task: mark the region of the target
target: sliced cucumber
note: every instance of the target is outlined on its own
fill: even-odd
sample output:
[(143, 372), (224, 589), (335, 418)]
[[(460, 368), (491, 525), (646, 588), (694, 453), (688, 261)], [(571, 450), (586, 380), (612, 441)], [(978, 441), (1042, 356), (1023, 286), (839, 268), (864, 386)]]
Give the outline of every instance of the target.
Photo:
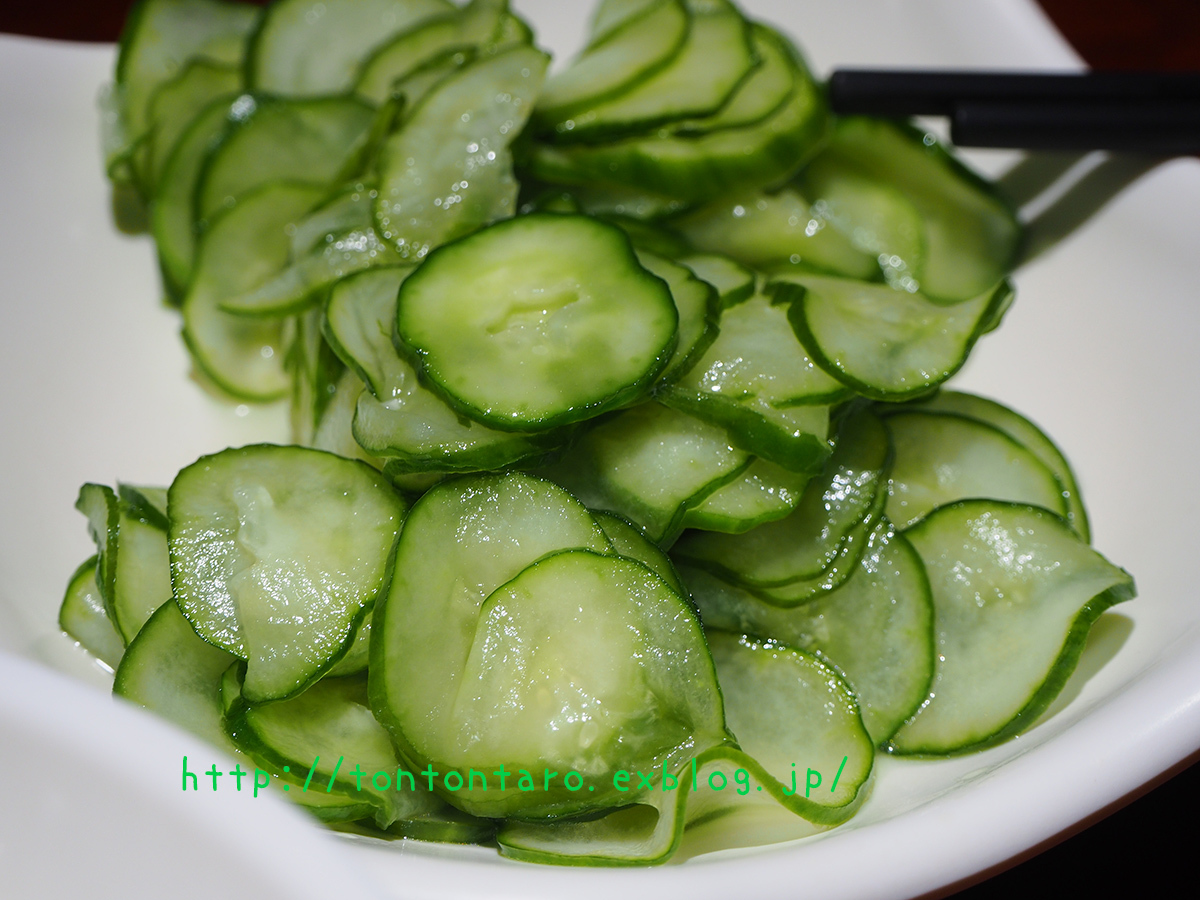
[(371, 107), (352, 98), (338, 97), (307, 100), (283, 100), (262, 96), (245, 95), (239, 101), (238, 116), (232, 120), (224, 137), (206, 162), (197, 187), (195, 215), (203, 222), (209, 221), (221, 210), (230, 208), (254, 188), (274, 181), (289, 180), (328, 185), (336, 181), (356, 147), (366, 136), (373, 117)]
[(996, 311), (1011, 300), (1012, 286), (1004, 280), (973, 299), (953, 306), (940, 305), (919, 294), (870, 283), (828, 277), (788, 274), (767, 287), (780, 301), (791, 301), (789, 317), (797, 336), (819, 366), (846, 385), (868, 397), (884, 400), (909, 399), (929, 392), (961, 368), (976, 340), (985, 332)]
[(322, 315), (319, 310), (311, 310), (295, 318), (295, 334), (287, 355), (287, 363), (292, 379), (292, 395), (290, 407), (293, 443), (310, 446), (327, 405), (331, 402), (344, 366), (323, 338), (321, 330)]
[(755, 459), (740, 478), (727, 484), (708, 496), (701, 504), (688, 510), (683, 519), (683, 527), (737, 534), (742, 533), (763, 524), (786, 517), (799, 503), (810, 479), (808, 475), (795, 473), (762, 459)]
[(384, 586), (388, 558), (405, 506), (379, 474), (364, 464), (306, 448), (257, 445), (207, 456), (181, 471), (170, 488), (170, 550), (176, 602), (202, 637), (248, 661), (244, 692), (250, 703), (282, 698), (299, 693), (346, 654), (356, 627)]
[(397, 312), (397, 339), (418, 362), (419, 369), (451, 404), (475, 420), (503, 430), (540, 431), (589, 418), (640, 397), (665, 366), (675, 346), (678, 315), (666, 285), (642, 269), (621, 231), (588, 217), (534, 214), (504, 221), (437, 251), (401, 286)]
[(184, 338), (196, 363), (215, 384), (234, 397), (264, 402), (278, 398), (288, 391), (291, 381), (284, 365), (288, 342), (283, 321), (272, 319), (259, 320), (227, 314), (220, 309), (221, 301), (253, 289), (286, 265), (289, 249), (288, 228), (319, 200), (324, 192), (320, 187), (285, 182), (264, 186), (216, 220), (205, 235), (197, 256), (195, 276), (183, 304)]
[[(838, 120), (828, 147), (814, 163), (813, 178), (805, 180), (815, 202), (821, 202), (829, 190), (832, 205), (845, 196), (846, 184), (840, 177), (865, 179), (901, 192), (920, 214), (923, 254), (916, 285), (925, 296), (949, 303), (966, 301), (989, 290), (1012, 269), (1021, 239), (1021, 228), (1010, 205), (989, 185), (963, 167), (940, 146), (932, 136), (896, 122), (850, 117)], [(870, 201), (853, 207), (842, 206), (848, 228), (871, 228), (871, 216), (892, 206), (889, 200), (881, 206)], [(891, 230), (895, 235), (901, 220), (891, 218)]]
[(375, 212), (377, 230), (404, 256), (419, 261), (434, 248), (516, 212), (517, 181), (513, 175), (509, 147), (529, 117), (549, 59), (530, 47), (520, 45), (469, 63), (439, 82), (422, 100), (406, 123), (384, 143), (379, 161), (380, 193)]
[(716, 490), (740, 476), (751, 463), (750, 455), (732, 446), (722, 429), (653, 402), (629, 409), (590, 430), (562, 459), (544, 471), (545, 475), (562, 484), (591, 507), (617, 513), (639, 526), (651, 541), (667, 546), (679, 532), (686, 513)]
[(874, 255), (854, 245), (853, 241), (829, 225), (814, 209), (807, 199), (790, 186), (771, 193), (754, 190), (737, 191), (713, 201), (671, 222), (698, 250), (726, 255), (751, 268), (773, 268), (795, 266), (811, 271), (826, 271), (855, 278), (870, 279), (878, 276), (879, 268)]
[(235, 95), (242, 87), (241, 69), (233, 65), (220, 65), (205, 59), (194, 59), (186, 65), (178, 75), (158, 88), (151, 98), (148, 110), (149, 130), (145, 144), (144, 160), (140, 166), (140, 176), (149, 196), (155, 195), (164, 166), (179, 139), (200, 113), (211, 103), (219, 98)]
[(391, 39), (425, 20), (455, 11), (453, 5), (443, 0), (330, 0), (315, 7), (307, 0), (280, 0), (270, 5), (252, 42), (247, 69), (248, 82), (253, 89), (285, 96), (307, 96), (342, 93), (352, 88), (360, 62)]
[(1067, 520), (1086, 542), (1090, 540), (1088, 518), (1075, 477), (1067, 460), (1051, 439), (1033, 423), (1018, 413), (992, 400), (962, 392), (942, 390), (928, 401), (922, 401), (920, 408), (936, 412), (949, 412), (975, 419), (1000, 429), (1035, 455), (1059, 480), (1067, 507)]
[(711, 572), (724, 579), (750, 587), (777, 587), (818, 576), (831, 566), (851, 531), (869, 518), (878, 505), (891, 460), (891, 449), (887, 431), (879, 419), (865, 408), (844, 420), (838, 435), (837, 446), (821, 474), (810, 481), (796, 509), (786, 517), (738, 535), (696, 531), (684, 535), (672, 550), (674, 558)]
[(161, 514), (156, 510), (149, 516), (127, 501), (127, 492), (123, 487), (118, 501), (119, 521), (117, 542), (108, 548), (116, 557), (115, 574), (110, 606), (113, 621), (127, 644), (131, 642), (152, 614), (172, 597), (172, 591), (167, 544), (167, 536)]
[(697, 277), (713, 286), (717, 290), (721, 308), (726, 309), (754, 296), (756, 279), (754, 273), (731, 258), (717, 254), (690, 254), (677, 261), (688, 267)]
[(551, 130), (570, 116), (620, 94), (673, 62), (689, 37), (690, 18), (681, 0), (657, 0), (604, 35), (601, 40), (592, 42), (566, 69), (550, 77), (538, 101), (534, 121), (538, 128)]
[(59, 615), (59, 626), (69, 636), (111, 670), (115, 670), (125, 650), (125, 643), (110, 619), (96, 580), (98, 556), (93, 556), (79, 566), (69, 580)]
[[(600, 97), (615, 90), (611, 99), (583, 104), (584, 97), (572, 96), (567, 108), (584, 107), (553, 126), (556, 140), (593, 143), (617, 136), (646, 132), (673, 120), (716, 114), (757, 63), (747, 23), (731, 3), (685, 0), (688, 21), (681, 46), (677, 29), (660, 22), (651, 12), (622, 26), (621, 34), (612, 33), (579, 62), (597, 59), (599, 69), (580, 74), (581, 84), (599, 86)], [(625, 54), (625, 43), (639, 44), (639, 37), (656, 50)], [(653, 71), (644, 78), (638, 63)], [(605, 57), (612, 52), (618, 64)]]
[(1032, 724), (1059, 692), (1077, 663), (1091, 624), (1110, 606), (1135, 596), (1133, 578), (1086, 545), (1059, 516), (1038, 508), (981, 500), (966, 500), (934, 511), (906, 534), (923, 560), (930, 579), (935, 612), (937, 667), (928, 702), (891, 740), (895, 752), (926, 755), (957, 753), (998, 743)]
[(874, 535), (856, 570), (840, 588), (789, 610), (778, 608), (699, 569), (685, 568), (681, 571), (698, 604), (706, 627), (769, 638), (817, 654), (837, 667), (854, 691), (867, 729), (876, 744), (884, 744), (927, 698), (934, 668), (933, 633), (933, 610), (928, 581), (921, 560), (906, 539), (887, 527)]
[(979, 421), (947, 413), (907, 411), (887, 417), (887, 425), (896, 454), (888, 485), (887, 515), (902, 529), (908, 528), (939, 506), (969, 498), (985, 498), (1036, 505), (1065, 516), (1068, 511), (1061, 484), (1034, 454), (1000, 430)]
[(337, 382), (333, 395), (325, 409), (313, 435), (312, 447), (352, 459), (359, 459), (378, 469), (382, 469), (384, 461), (369, 454), (354, 440), (351, 429), (357, 400), (364, 387), (361, 380), (353, 370), (345, 369)]
[(670, 261), (645, 250), (640, 250), (637, 255), (642, 266), (667, 283), (678, 314), (677, 343), (670, 361), (660, 377), (660, 384), (668, 383), (681, 376), (691, 368), (718, 336), (719, 298), (715, 288), (697, 277), (686, 267)]
[(688, 594), (667, 555), (656, 545), (647, 540), (638, 528), (625, 519), (612, 513), (598, 511), (593, 513), (595, 519), (604, 532), (617, 554), (641, 562), (672, 588), (680, 596), (687, 598)]
[(110, 487), (93, 483), (82, 485), (74, 507), (84, 515), (88, 523), (88, 530), (97, 548), (96, 582), (105, 606), (110, 612), (115, 589), (117, 549), (120, 512), (116, 494)]
[(507, 6), (506, 0), (474, 0), (461, 10), (426, 20), (415, 27), (402, 33), (389, 43), (380, 47), (362, 62), (356, 77), (355, 93), (369, 101), (378, 105), (390, 97), (397, 82), (409, 76), (426, 64), (445, 53), (487, 43), (498, 37)]

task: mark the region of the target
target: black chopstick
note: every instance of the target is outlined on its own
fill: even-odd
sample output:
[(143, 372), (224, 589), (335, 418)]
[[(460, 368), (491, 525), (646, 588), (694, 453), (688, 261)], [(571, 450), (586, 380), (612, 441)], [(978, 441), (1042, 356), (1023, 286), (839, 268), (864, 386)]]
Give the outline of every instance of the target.
[(1119, 73), (1047, 74), (953, 71), (873, 70), (835, 70), (828, 84), (833, 112), (898, 118), (919, 115), (950, 116), (952, 142), (961, 145), (1053, 150), (1106, 150), (1174, 155), (1200, 152), (1200, 73)]

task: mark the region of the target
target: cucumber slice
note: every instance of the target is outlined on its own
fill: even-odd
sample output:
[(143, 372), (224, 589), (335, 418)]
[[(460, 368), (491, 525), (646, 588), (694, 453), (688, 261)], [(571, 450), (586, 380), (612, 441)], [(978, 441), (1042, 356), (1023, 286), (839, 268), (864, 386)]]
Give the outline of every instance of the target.
[[(853, 693), (835, 671), (812, 655), (772, 641), (705, 630), (725, 701), (727, 720), (743, 751), (759, 765), (758, 775), (777, 799), (795, 813), (820, 824), (835, 824), (851, 817), (866, 796), (864, 789), (874, 766), (874, 745), (863, 724)], [(820, 785), (810, 792), (807, 778), (796, 773), (797, 763), (817, 772)]]
[(1065, 517), (1068, 511), (1060, 482), (1030, 451), (998, 429), (975, 420), (948, 413), (905, 411), (886, 418), (896, 456), (888, 484), (887, 514), (902, 530), (910, 527), (939, 506), (968, 498), (980, 497), (1040, 506)]
[(256, 187), (275, 181), (288, 180), (327, 185), (335, 181), (358, 144), (366, 137), (374, 114), (373, 108), (348, 96), (305, 100), (285, 100), (248, 94), (239, 99), (236, 117), (232, 117), (223, 139), (206, 162), (197, 187), (195, 213), (201, 223), (208, 222), (221, 210), (230, 208)]
[(202, 637), (248, 661), (244, 692), (250, 703), (285, 698), (301, 691), (346, 654), (358, 624), (384, 586), (388, 556), (405, 507), (379, 473), (358, 462), (305, 448), (258, 445), (205, 456), (179, 473), (170, 489), (170, 555), (176, 602)]
[(891, 460), (891, 449), (887, 431), (879, 419), (865, 408), (843, 421), (835, 450), (821, 474), (810, 481), (795, 511), (783, 518), (738, 535), (696, 531), (685, 534), (673, 548), (673, 558), (710, 572), (728, 581), (753, 588), (777, 587), (822, 575), (833, 564), (851, 531), (871, 518), (878, 506)]
[(586, 217), (534, 214), (504, 221), (437, 251), (401, 286), (397, 314), (397, 339), (418, 362), (419, 371), (461, 412), (492, 427), (512, 431), (540, 431), (586, 419), (639, 398), (663, 369), (675, 347), (678, 316), (666, 285), (640, 267), (625, 236), (616, 228)]
[(754, 273), (731, 258), (717, 254), (693, 254), (682, 257), (677, 261), (691, 269), (696, 276), (714, 287), (718, 293), (721, 308), (726, 309), (747, 300), (754, 295), (756, 281)]
[(1050, 470), (1060, 483), (1067, 510), (1066, 519), (1085, 541), (1091, 541), (1088, 518), (1075, 477), (1068, 462), (1056, 445), (1039, 427), (1018, 413), (992, 400), (962, 392), (942, 390), (929, 400), (921, 402), (920, 408), (934, 412), (949, 412), (977, 420), (1001, 430), (1032, 453)]
[(258, 22), (260, 10), (246, 4), (218, 2), (211, 0), (143, 0), (131, 12), (120, 42), (116, 70), (121, 120), (127, 143), (131, 144), (143, 138), (153, 121), (150, 108), (152, 98), (160, 86), (177, 76), (190, 61), (200, 58), (222, 65), (240, 65), (244, 54), (247, 38)]
[(882, 500), (885, 495), (881, 493), (880, 499), (864, 519), (847, 532), (838, 547), (831, 561), (822, 572), (777, 586), (753, 587), (747, 589), (768, 604), (785, 608), (792, 608), (811, 601), (845, 584), (854, 573), (867, 547), (878, 538), (878, 534), (891, 525), (880, 520), (883, 505)]
[(687, 598), (688, 594), (667, 555), (656, 545), (647, 540), (638, 528), (625, 519), (611, 513), (597, 511), (592, 514), (618, 555), (641, 562), (681, 596)]
[(337, 382), (333, 395), (323, 413), (314, 433), (311, 447), (348, 458), (359, 459), (377, 469), (383, 469), (384, 461), (367, 453), (354, 439), (352, 433), (352, 422), (358, 397), (364, 388), (362, 381), (352, 369), (345, 369)]
[(253, 89), (285, 96), (306, 96), (343, 93), (353, 88), (359, 65), (373, 51), (398, 35), (433, 17), (453, 12), (454, 6), (444, 0), (330, 0), (315, 7), (307, 0), (279, 0), (270, 5), (252, 42), (247, 69), (247, 81)]
[(142, 486), (135, 487), (130, 485), (121, 484), (118, 489), (121, 500), (132, 513), (147, 522), (155, 525), (165, 532), (169, 527), (167, 515), (167, 488)]
[(667, 283), (678, 314), (677, 340), (674, 354), (659, 379), (660, 384), (668, 383), (681, 376), (696, 363), (716, 338), (718, 333), (719, 299), (715, 288), (698, 278), (686, 267), (672, 262), (646, 250), (638, 250), (637, 257), (643, 267)]
[(659, 4), (662, 0), (600, 0), (593, 12), (589, 30), (589, 45), (598, 44), (630, 20), (645, 13), (653, 7)]
[(205, 161), (224, 133), (229, 115), (239, 102), (237, 97), (227, 95), (215, 100), (196, 116), (177, 141), (162, 169), (151, 211), (150, 227), (156, 244), (160, 266), (168, 294), (177, 300), (181, 299), (191, 280), (196, 255), (197, 237), (194, 207), (196, 187)]
[(745, 127), (763, 121), (785, 104), (795, 87), (795, 64), (798, 54), (777, 31), (763, 25), (751, 23), (751, 41), (754, 53), (760, 62), (739, 84), (720, 109), (712, 115), (673, 123), (670, 127), (674, 133), (683, 136), (700, 135), (727, 128)]
[(344, 366), (323, 338), (321, 330), (322, 315), (319, 310), (312, 310), (296, 318), (296, 333), (287, 356), (287, 365), (292, 377), (291, 420), (293, 442), (305, 446), (311, 444), (326, 407), (332, 398)]
[(543, 471), (545, 475), (567, 487), (590, 507), (617, 513), (639, 526), (651, 541), (667, 546), (679, 532), (686, 512), (722, 486), (739, 477), (751, 463), (750, 455), (733, 447), (722, 429), (653, 402), (629, 409), (590, 430), (561, 460)]
[(172, 590), (166, 532), (161, 514), (155, 509), (150, 517), (128, 502), (128, 491), (122, 485), (118, 501), (119, 521), (116, 543), (109, 545), (109, 552), (115, 556), (115, 573), (110, 609), (113, 622), (126, 643), (131, 642), (152, 614), (172, 597)]
[(59, 627), (71, 638), (111, 670), (115, 670), (125, 650), (125, 643), (110, 619), (96, 580), (98, 557), (93, 556), (79, 566), (69, 580), (59, 615)]
[(554, 184), (601, 184), (637, 189), (683, 201), (702, 203), (729, 191), (759, 189), (788, 179), (820, 146), (826, 131), (827, 113), (821, 93), (807, 72), (799, 72), (792, 95), (775, 113), (760, 122), (737, 128), (725, 128), (698, 136), (663, 134), (628, 138), (604, 144), (557, 146), (534, 142), (522, 162), (533, 177)]
[(148, 109), (149, 126), (140, 173), (147, 195), (154, 195), (167, 160), (182, 135), (201, 112), (214, 100), (236, 94), (242, 88), (242, 72), (237, 66), (216, 64), (206, 59), (194, 59), (188, 63), (176, 77), (162, 84), (151, 97)]
[(259, 320), (227, 314), (220, 309), (222, 300), (249, 291), (285, 266), (289, 249), (288, 228), (319, 200), (324, 190), (307, 184), (279, 183), (264, 186), (216, 220), (205, 235), (197, 255), (195, 276), (183, 303), (184, 338), (198, 367), (222, 390), (237, 398), (266, 402), (284, 395), (292, 384), (285, 366), (287, 340), (281, 320)]
[(363, 62), (356, 77), (355, 93), (370, 102), (380, 104), (391, 96), (396, 83), (444, 53), (487, 43), (498, 37), (507, 4), (506, 0), (474, 0), (460, 11), (427, 20), (382, 46)]
[(346, 654), (326, 674), (326, 678), (338, 678), (366, 671), (369, 664), (369, 649), (372, 620), (372, 614), (368, 613), (356, 630), (354, 640)]
[(89, 534), (97, 547), (97, 565), (96, 576), (97, 586), (112, 619), (111, 609), (115, 588), (117, 549), (120, 512), (116, 495), (110, 487), (93, 483), (86, 483), (81, 488), (74, 507), (87, 518)]
[[(670, 31), (671, 45), (655, 40), (667, 26), (651, 20), (650, 14), (622, 26), (632, 42), (643, 28), (650, 32), (647, 40), (660, 53), (667, 48), (666, 65), (661, 65), (663, 57), (653, 56), (657, 70), (641, 78), (646, 70), (634, 70), (629, 63), (632, 54), (615, 53), (618, 63), (602, 59), (599, 71), (606, 72), (623, 62), (610, 79), (590, 72), (592, 82), (602, 86), (602, 92), (617, 91), (617, 96), (587, 106), (554, 126), (556, 140), (593, 143), (623, 135), (647, 132), (672, 120), (712, 115), (720, 109), (757, 64), (748, 24), (734, 6), (724, 0), (684, 0), (689, 20), (682, 44), (671, 53), (677, 35)], [(592, 52), (598, 56), (621, 40), (613, 33)], [(626, 91), (619, 86), (633, 84)]]
[(887, 526), (872, 537), (855, 572), (835, 590), (794, 608), (780, 609), (697, 568), (684, 567), (681, 571), (699, 606), (705, 627), (755, 635), (811, 652), (836, 666), (853, 690), (859, 704), (865, 726), (875, 744), (882, 746), (927, 698), (934, 668), (933, 611), (929, 585), (920, 559), (905, 538)]
[(766, 460), (755, 459), (740, 478), (727, 484), (708, 496), (701, 504), (688, 510), (684, 516), (683, 527), (735, 534), (742, 533), (763, 524), (783, 518), (790, 514), (799, 503), (811, 477), (786, 470)]
[(527, 121), (549, 61), (545, 53), (521, 45), (477, 60), (446, 77), (425, 95), (405, 125), (385, 142), (379, 159), (380, 193), (375, 212), (377, 231), (398, 248), (401, 255), (418, 261), (438, 246), (516, 212), (517, 182), (513, 175), (509, 146)]
[[(698, 620), (688, 604), (640, 562), (585, 550), (566, 550), (541, 560), (492, 593), (483, 605), (448, 720), (429, 739), (429, 755), (441, 768), (493, 770), (505, 762), (517, 771), (542, 775), (542, 789), (529, 794), (512, 785), (495, 790), (463, 789), (447, 798), (468, 812), (536, 818), (599, 810), (627, 804), (632, 797), (616, 788), (611, 774), (619, 769), (675, 770), (694, 754), (726, 740), (719, 692)], [(552, 784), (546, 769), (563, 773), (563, 784)], [(571, 785), (569, 773), (575, 772), (579, 783)]]
[(935, 303), (923, 295), (853, 280), (788, 273), (767, 286), (781, 302), (791, 302), (789, 317), (796, 335), (818, 365), (846, 385), (869, 398), (884, 400), (908, 399), (931, 391), (960, 369), (977, 339), (984, 333), (997, 310), (1011, 300), (1012, 286), (1005, 280), (971, 300), (949, 307)]
[(372, 455), (387, 458), (390, 478), (400, 473), (479, 471), (499, 468), (515, 462), (542, 458), (566, 439), (564, 434), (528, 435), (497, 431), (457, 416), (440, 398), (421, 385), (410, 363), (398, 357), (391, 340), (398, 289), (412, 270), (408, 268), (380, 268), (350, 277), (335, 285), (326, 309), (325, 328), (333, 349), (366, 382), (372, 392), (359, 395), (353, 414), (353, 434), (357, 445)]
[(1089, 629), (1106, 608), (1135, 596), (1133, 578), (1086, 545), (1059, 516), (1038, 508), (981, 500), (967, 500), (936, 510), (906, 533), (923, 560), (930, 579), (935, 612), (937, 667), (928, 702), (892, 739), (892, 750), (907, 754), (934, 755), (965, 752), (1001, 742), (1032, 724), (1059, 692), (1078, 661)]
[(771, 268), (798, 266), (811, 271), (826, 271), (862, 279), (874, 278), (879, 271), (875, 256), (854, 245), (849, 238), (829, 226), (800, 193), (789, 187), (772, 193), (750, 190), (734, 192), (671, 222), (698, 250), (724, 254), (751, 268)]
[(569, 67), (549, 78), (538, 101), (533, 121), (540, 130), (552, 130), (574, 113), (584, 111), (625, 91), (674, 62), (689, 37), (691, 19), (681, 0), (659, 0), (622, 21), (619, 26), (588, 45)]
[[(1023, 232), (1012, 209), (993, 187), (963, 167), (938, 144), (933, 136), (899, 123), (855, 117), (839, 119), (827, 149), (813, 163), (817, 166), (812, 185), (814, 202), (822, 200), (827, 186), (837, 195), (842, 188), (829, 180), (834, 173), (850, 173), (900, 191), (919, 212), (923, 224), (924, 260), (920, 267), (919, 288), (924, 295), (948, 303), (966, 301), (987, 291), (1013, 268)], [(859, 209), (869, 212), (873, 205), (869, 203)]]
[(832, 403), (844, 398), (848, 392), (842, 385), (815, 365), (789, 327), (787, 308), (760, 294), (721, 313), (719, 335), (700, 360), (676, 382), (657, 390), (662, 402), (680, 407), (700, 416), (718, 421), (729, 417), (720, 410), (729, 406), (748, 408), (767, 406), (781, 408)]

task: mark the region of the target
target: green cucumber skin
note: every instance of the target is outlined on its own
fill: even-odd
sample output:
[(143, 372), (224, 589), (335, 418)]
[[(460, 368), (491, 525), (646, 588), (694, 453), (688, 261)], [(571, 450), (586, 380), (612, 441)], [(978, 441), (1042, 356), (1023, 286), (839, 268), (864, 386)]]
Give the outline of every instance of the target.
[(861, 381), (848, 374), (826, 356), (808, 326), (804, 313), (804, 297), (807, 292), (802, 286), (777, 283), (775, 290), (776, 297), (782, 302), (790, 302), (788, 316), (796, 336), (817, 365), (852, 390), (869, 399), (888, 402), (900, 402), (924, 397), (932, 393), (962, 368), (979, 338), (990, 330), (989, 325), (993, 316), (1007, 303), (1011, 301), (1013, 289), (1006, 278), (995, 287), (988, 304), (965, 343), (964, 350), (956, 364), (927, 383), (902, 391), (886, 391)]
[[(992, 733), (972, 742), (944, 751), (931, 751), (918, 748), (903, 751), (892, 743), (882, 749), (895, 756), (915, 758), (941, 758), (961, 756), (991, 748), (1013, 738), (1035, 722), (1057, 697), (1077, 666), (1092, 625), (1102, 614), (1115, 605), (1136, 598), (1137, 592), (1133, 576), (1128, 581), (1103, 591), (1084, 605), (1073, 621), (1058, 657), (1051, 663), (1048, 676), (1011, 720)], [(1018, 503), (973, 499), (967, 499), (938, 508), (946, 510), (982, 505), (1026, 511), (1036, 511), (1062, 523), (1065, 529), (1075, 532), (1066, 519), (1053, 511)], [(917, 532), (928, 517), (912, 527)]]

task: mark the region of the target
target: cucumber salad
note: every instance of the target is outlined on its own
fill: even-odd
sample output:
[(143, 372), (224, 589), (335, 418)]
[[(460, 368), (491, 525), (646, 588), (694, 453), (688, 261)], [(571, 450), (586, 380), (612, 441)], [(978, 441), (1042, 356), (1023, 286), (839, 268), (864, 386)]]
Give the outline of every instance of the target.
[(78, 502), (98, 549), (71, 577), (59, 619), (65, 632), (115, 672), (114, 691), (218, 746), (331, 827), (361, 835), (492, 845), (508, 858), (556, 864), (645, 865), (670, 859), (686, 828), (760, 805), (780, 806), (821, 830), (844, 822), (869, 801), (876, 754), (931, 758), (988, 748), (1034, 725), (1072, 674), (1093, 621), (1135, 592), (1131, 576), (1091, 548), (1087, 515), (1068, 461), (1037, 425), (996, 401), (942, 387), (1008, 310), (1022, 229), (1007, 201), (927, 134), (903, 122), (830, 116), (822, 89), (787, 36), (723, 0), (599, 0), (584, 51), (552, 74), (530, 28), (500, 0), (278, 0), (265, 8), (213, 0), (142, 0), (129, 19), (104, 109), (106, 166), (125, 224), (140, 218), (155, 241), (167, 302), (177, 308), (199, 381), (236, 402), (290, 401), (294, 443), (223, 449), (184, 467), (169, 487), (83, 485)]

